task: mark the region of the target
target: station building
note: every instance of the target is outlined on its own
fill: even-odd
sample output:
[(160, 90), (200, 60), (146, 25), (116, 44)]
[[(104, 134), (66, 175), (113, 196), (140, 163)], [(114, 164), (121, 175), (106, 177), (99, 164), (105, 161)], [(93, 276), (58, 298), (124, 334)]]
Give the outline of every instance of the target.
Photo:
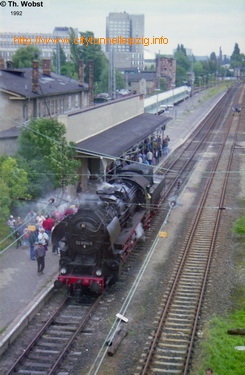
[[(144, 112), (144, 97), (139, 95), (133, 95), (129, 97), (106, 103), (71, 114), (59, 116), (58, 120), (66, 125), (67, 133), (67, 140), (76, 142), (77, 150), (77, 157), (81, 163), (79, 171), (80, 180), (82, 184), (83, 191), (87, 190), (89, 179), (104, 181), (109, 172), (115, 173), (117, 169), (112, 167), (119, 163), (134, 159), (138, 152), (151, 141), (159, 136), (163, 137), (165, 127), (170, 118), (163, 115), (155, 115)], [(87, 126), (79, 126), (82, 124), (87, 124)]]
[(89, 106), (93, 103), (92, 92), (88, 84), (84, 83), (82, 72), (79, 81), (51, 72), (51, 59), (43, 59), (41, 69), (38, 61), (33, 61), (33, 68), (14, 69), (10, 61), (7, 65), (2, 58), (0, 61), (0, 98), (1, 104), (0, 127), (0, 153), (14, 154), (16, 151), (17, 143), (16, 141), (22, 127), (26, 125), (31, 119), (42, 118), (52, 118), (56, 119), (59, 115), (81, 109)]
[(105, 180), (108, 171), (112, 169), (112, 165), (121, 160), (132, 159), (143, 146), (154, 137), (162, 136), (168, 118), (163, 115), (145, 113), (144, 95), (131, 95), (97, 105), (93, 105), (91, 90), (92, 84), (85, 84), (83, 80), (84, 74), (83, 65), (80, 70), (81, 76), (79, 81), (64, 77), (51, 72), (48, 60), (44, 60), (42, 69), (39, 69), (37, 62), (33, 62), (33, 68), (23, 69), (14, 69), (10, 66), (0, 69), (1, 78), (0, 93), (3, 111), (0, 123), (0, 153), (14, 154), (17, 147), (17, 140), (21, 127), (33, 118), (54, 118), (65, 125), (67, 142), (74, 141), (77, 146), (77, 157), (80, 161), (81, 165), (78, 172), (82, 183), (83, 190), (86, 191), (88, 182), (88, 170), (90, 178)]

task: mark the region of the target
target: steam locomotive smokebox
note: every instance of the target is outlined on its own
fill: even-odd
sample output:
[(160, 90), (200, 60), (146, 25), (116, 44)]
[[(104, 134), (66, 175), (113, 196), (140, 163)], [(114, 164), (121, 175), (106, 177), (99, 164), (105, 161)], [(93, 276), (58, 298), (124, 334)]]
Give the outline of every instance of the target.
[(153, 179), (153, 174), (154, 170), (152, 166), (146, 164), (140, 163), (136, 164), (132, 163), (132, 164), (126, 166), (122, 168), (120, 173), (124, 175), (125, 176), (127, 176), (127, 172), (131, 173), (135, 173), (144, 176), (152, 185)]

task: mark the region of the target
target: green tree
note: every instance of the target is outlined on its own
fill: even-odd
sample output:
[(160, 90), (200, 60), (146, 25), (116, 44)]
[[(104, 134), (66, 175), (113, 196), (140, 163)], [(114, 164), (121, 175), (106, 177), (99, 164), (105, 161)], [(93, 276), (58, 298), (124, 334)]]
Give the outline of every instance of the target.
[(9, 196), (12, 202), (13, 202), (18, 199), (25, 199), (30, 198), (30, 195), (27, 193), (28, 189), (28, 179), (26, 171), (19, 167), (16, 159), (11, 157), (6, 157), (1, 163), (1, 174), (4, 181), (8, 188), (9, 194)]
[(76, 72), (74, 64), (71, 62), (67, 62), (63, 65), (61, 65), (60, 74), (74, 79), (78, 80), (78, 73)]
[(13, 66), (16, 68), (28, 68), (32, 67), (32, 64), (33, 60), (40, 60), (40, 52), (39, 48), (35, 46), (30, 45), (28, 46), (19, 48), (14, 54), (12, 58)]
[(203, 65), (200, 61), (196, 61), (194, 64), (193, 69), (195, 74), (195, 78), (196, 78), (203, 75), (204, 73)]
[(1, 177), (6, 185), (8, 189), (8, 193), (11, 203), (19, 199), (28, 199), (31, 197), (28, 193), (28, 177), (26, 171), (18, 165), (17, 159), (9, 156), (2, 156), (0, 159), (0, 163)]
[[(60, 74), (78, 80), (78, 72), (76, 72), (76, 68), (73, 62), (72, 61), (68, 61), (66, 60), (66, 56), (64, 50), (60, 44), (59, 47), (59, 51), (57, 48), (53, 53), (53, 61), (52, 70), (58, 74)], [(60, 70), (58, 73), (58, 66), (57, 68), (58, 63), (57, 58), (57, 53), (59, 53), (59, 58)]]
[[(14, 210), (20, 204), (21, 200), (29, 199), (31, 197), (28, 193), (28, 181), (27, 174), (19, 165), (17, 159), (5, 155), (0, 157), (0, 192), (1, 190), (0, 201), (1, 212), (0, 221), (0, 239), (2, 240), (8, 236), (9, 232), (6, 222), (10, 214), (10, 210)], [(1, 243), (0, 248), (4, 248), (7, 243)]]
[(174, 57), (176, 60), (176, 64), (178, 65), (186, 71), (186, 72), (190, 70), (191, 66), (191, 63), (186, 53), (186, 50), (183, 45), (178, 46), (176, 52), (175, 51)]
[[(1, 212), (0, 223), (2, 218), (4, 222), (4, 224), (10, 213), (11, 200), (9, 192), (9, 189), (6, 183), (2, 177), (0, 177), (0, 192), (1, 190), (0, 201)], [(1, 224), (0, 226), (1, 228)]]
[(57, 63), (57, 53), (59, 57), (60, 68), (61, 68), (66, 65), (66, 56), (64, 50), (60, 44), (58, 44), (56, 50), (53, 51), (53, 70), (58, 73), (57, 68), (58, 70)]
[(188, 81), (187, 71), (181, 66), (180, 65), (176, 65), (176, 85), (177, 87), (182, 86), (184, 81)]
[[(9, 217), (10, 213), (11, 200), (9, 194), (9, 190), (7, 185), (4, 181), (2, 177), (0, 177), (0, 192), (1, 190), (0, 201), (1, 212), (0, 221), (0, 239), (1, 241), (9, 235), (9, 229), (6, 224), (7, 218)], [(5, 247), (5, 243), (1, 243), (0, 246), (0, 250), (4, 248)]]
[(184, 81), (188, 81), (188, 79), (187, 72), (190, 70), (191, 66), (191, 62), (188, 57), (186, 53), (186, 50), (182, 44), (180, 45), (178, 45), (175, 54), (174, 52), (174, 57), (176, 60), (176, 86), (182, 86)]
[(76, 44), (72, 42), (76, 37), (74, 30), (71, 27), (70, 32), (70, 37), (71, 59), (75, 66), (75, 70), (78, 74), (79, 64), (80, 60), (84, 62), (85, 66), (85, 81), (88, 82), (88, 77), (89, 73), (88, 62), (93, 60), (94, 68), (94, 81), (95, 85), (99, 83), (101, 79), (101, 75), (103, 70), (108, 62), (101, 48), (101, 45), (94, 43), (96, 39), (93, 32), (89, 31), (83, 32), (80, 33), (80, 40), (84, 40), (83, 45), (82, 43)]
[(81, 51), (78, 45), (73, 42), (75, 39), (77, 37), (73, 28), (70, 28), (70, 35), (69, 33), (70, 40), (70, 44), (71, 60), (74, 65), (75, 69), (78, 75), (79, 69), (79, 61), (82, 60)]
[(218, 62), (215, 52), (212, 52), (210, 55), (210, 57), (208, 61), (208, 69), (210, 74), (214, 73), (216, 74), (218, 70)]
[(160, 90), (162, 91), (166, 91), (167, 89), (167, 83), (165, 79), (166, 78), (160, 78)]
[(240, 62), (240, 49), (237, 43), (235, 43), (234, 49), (230, 59), (231, 63), (231, 67), (234, 67), (232, 68), (239, 66)]
[[(95, 92), (96, 94), (104, 92), (108, 92), (108, 78), (109, 68), (109, 64), (107, 63), (105, 67), (103, 69), (100, 77), (100, 81), (97, 84), (95, 88)], [(125, 88), (125, 83), (124, 78), (122, 74), (116, 70), (116, 89), (121, 89)]]
[(230, 59), (230, 62), (231, 68), (241, 68), (241, 71), (244, 72), (245, 70), (245, 55), (242, 53), (240, 53), (240, 49), (237, 43), (235, 43), (234, 49)]
[(74, 159), (76, 153), (75, 144), (71, 142), (67, 143), (65, 136), (65, 125), (52, 119), (37, 119), (30, 122), (22, 132), (19, 141), (19, 148), (18, 153), (22, 159), (22, 165), (26, 168), (30, 182), (30, 189), (34, 197), (40, 196), (44, 192), (50, 191), (54, 188), (62, 186), (65, 180), (65, 184), (75, 183), (77, 179), (77, 170), (80, 164), (79, 162)]

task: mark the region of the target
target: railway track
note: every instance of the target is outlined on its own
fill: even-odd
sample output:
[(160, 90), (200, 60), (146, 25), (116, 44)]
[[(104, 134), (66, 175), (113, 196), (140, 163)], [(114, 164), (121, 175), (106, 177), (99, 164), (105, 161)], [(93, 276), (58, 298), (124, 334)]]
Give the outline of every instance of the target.
[(224, 110), (231, 107), (232, 99), (236, 88), (231, 88), (216, 105), (213, 111), (210, 112), (200, 125), (191, 135), (186, 142), (175, 151), (158, 170), (158, 174), (164, 174), (166, 183), (165, 182), (165, 187), (163, 199), (166, 200), (170, 194), (173, 195), (173, 191), (176, 190), (187, 181), (192, 170), (198, 159), (198, 156), (205, 152), (210, 145), (216, 143), (217, 147), (222, 143), (223, 135), (222, 131), (217, 134), (217, 131), (221, 126), (224, 116)]
[(187, 374), (189, 370), (197, 328), (210, 267), (216, 243), (218, 242), (219, 226), (222, 213), (225, 208), (225, 196), (228, 178), (239, 128), (240, 118), (234, 118), (230, 116), (226, 122), (222, 137), (224, 140), (219, 148), (213, 151), (216, 155), (212, 166), (209, 170), (208, 177), (203, 178), (203, 194), (191, 225), (185, 238), (173, 276), (167, 291), (163, 296), (157, 320), (157, 327), (149, 341), (138, 367), (140, 375), (151, 374)]
[(78, 304), (71, 301), (67, 298), (63, 300), (59, 307), (54, 311), (50, 317), (39, 330), (28, 346), (24, 349), (22, 354), (17, 359), (11, 367), (7, 370), (6, 375), (17, 374), (28, 374), (49, 375), (54, 374), (57, 369), (62, 369), (62, 374), (68, 374), (70, 370), (70, 365), (64, 362), (67, 354), (76, 338), (85, 328), (89, 320), (91, 315), (97, 307), (100, 301), (101, 297), (96, 298), (98, 299), (87, 299), (86, 303)]
[[(38, 339), (33, 339), (33, 346), (25, 350), (25, 352), (14, 364), (6, 374), (18, 373), (27, 374), (37, 373), (38, 374), (55, 374), (55, 372), (58, 367), (64, 369), (63, 373), (69, 373), (69, 369), (61, 366), (61, 364), (66, 355), (67, 350), (70, 346), (66, 348), (66, 346), (62, 331), (62, 318), (54, 318), (57, 319), (50, 323), (51, 327), (60, 327), (60, 330), (51, 332), (50, 338), (47, 334), (48, 326)], [(163, 169), (160, 172), (168, 173), (168, 185), (165, 190), (163, 199), (168, 200), (176, 191), (177, 183), (179, 179), (184, 180), (184, 175), (189, 176), (189, 174), (195, 164), (198, 153), (204, 152), (204, 145), (207, 149), (211, 144), (211, 140), (214, 138), (215, 148), (222, 143), (223, 133), (217, 135), (212, 127), (207, 129), (207, 123), (206, 126), (206, 130), (203, 124), (203, 132), (205, 131), (206, 137), (205, 139), (203, 133), (200, 136), (201, 138), (194, 138), (188, 142), (189, 146), (181, 147), (178, 153), (176, 153), (175, 160), (169, 158)], [(196, 284), (196, 277), (194, 274), (193, 279), (190, 285), (186, 284), (182, 292), (180, 292), (180, 302), (177, 303), (189, 306), (194, 297), (189, 292), (189, 290), (194, 289), (194, 285)], [(194, 251), (189, 265), (189, 269), (200, 268), (201, 273), (201, 259), (206, 257), (204, 255), (200, 256), (200, 251), (194, 252)], [(186, 335), (189, 337), (183, 327), (183, 332), (178, 324), (183, 320), (180, 316), (176, 321), (174, 333), (178, 336)], [(158, 226), (162, 219), (162, 214), (160, 219), (157, 217), (152, 224), (150, 233), (157, 231)], [(227, 97), (221, 106), (226, 106), (231, 100), (232, 95)], [(70, 316), (74, 314), (74, 318), (76, 315), (75, 311), (79, 310), (77, 305), (72, 313), (70, 312), (64, 315)], [(163, 306), (167, 298), (170, 293), (170, 288), (163, 298)], [(46, 342), (47, 338), (48, 344), (45, 350), (45, 344), (43, 349), (39, 350), (39, 346)], [(216, 113), (216, 122), (216, 127), (221, 127), (222, 121), (217, 123), (217, 119), (221, 114), (218, 116)], [(45, 363), (44, 359), (47, 355), (49, 359), (53, 359)], [(64, 329), (63, 332), (72, 331), (73, 333), (74, 326), (73, 329)], [(81, 317), (87, 313), (81, 311), (79, 313)], [(54, 351), (57, 353), (52, 353), (51, 347), (56, 348)], [(52, 342), (52, 334), (56, 339), (56, 341)], [(146, 355), (145, 353), (143, 362), (146, 363)], [(56, 350), (60, 346), (64, 348), (60, 350)], [(86, 323), (86, 322), (81, 323), (83, 328)], [(216, 201), (215, 203), (217, 208), (222, 206), (218, 206)], [(79, 327), (78, 332), (79, 332), (83, 329)], [(209, 119), (208, 123), (210, 126), (211, 120)], [(219, 195), (220, 193), (220, 183), (219, 181)], [(182, 254), (180, 257), (180, 263), (182, 260)], [(200, 257), (196, 261), (196, 255)], [(89, 310), (89, 306), (86, 306), (86, 310)], [(182, 166), (178, 164), (181, 160)], [(215, 171), (212, 176), (216, 176)], [(221, 166), (223, 171), (225, 167)], [(188, 166), (188, 172), (185, 171)], [(184, 333), (178, 335), (178, 332)], [(157, 374), (155, 370), (152, 373)], [(203, 181), (207, 181), (206, 177)], [(210, 221), (208, 224), (210, 229)], [(175, 273), (177, 275), (177, 267)], [(35, 362), (37, 366), (35, 369)], [(44, 364), (43, 368), (40, 366)], [(147, 365), (147, 372), (149, 369)], [(39, 365), (37, 364), (40, 359)], [(67, 320), (65, 324), (68, 324)], [(149, 360), (151, 363), (152, 359)], [(92, 313), (90, 312), (88, 316)]]

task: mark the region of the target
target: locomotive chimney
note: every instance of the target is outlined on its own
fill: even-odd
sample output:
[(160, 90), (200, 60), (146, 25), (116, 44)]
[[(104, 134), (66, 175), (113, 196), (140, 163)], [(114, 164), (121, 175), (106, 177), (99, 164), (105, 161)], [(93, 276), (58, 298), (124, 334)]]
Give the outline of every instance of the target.
[(50, 76), (51, 76), (51, 60), (49, 59), (43, 59), (42, 65), (43, 71), (43, 75)]
[(79, 61), (79, 86), (84, 86), (84, 65), (83, 61)]
[(38, 80), (39, 72), (38, 73), (39, 64), (38, 60), (34, 60), (32, 64), (32, 92), (37, 93), (38, 93), (39, 84)]

